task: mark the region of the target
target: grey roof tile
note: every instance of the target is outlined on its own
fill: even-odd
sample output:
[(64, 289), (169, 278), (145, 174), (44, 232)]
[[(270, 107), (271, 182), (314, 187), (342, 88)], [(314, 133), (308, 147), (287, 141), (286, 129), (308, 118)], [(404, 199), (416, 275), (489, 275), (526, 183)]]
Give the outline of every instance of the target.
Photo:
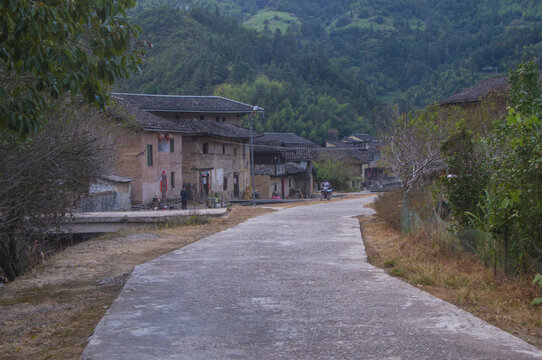
[[(233, 113), (246, 114), (250, 113), (254, 110), (254, 106), (237, 101), (218, 96), (201, 96), (179, 95), (136, 94), (128, 93), (112, 93), (111, 95), (125, 99), (128, 98), (135, 102), (141, 110), (160, 112), (211, 113)], [(258, 108), (259, 111), (263, 111), (263, 108)]]

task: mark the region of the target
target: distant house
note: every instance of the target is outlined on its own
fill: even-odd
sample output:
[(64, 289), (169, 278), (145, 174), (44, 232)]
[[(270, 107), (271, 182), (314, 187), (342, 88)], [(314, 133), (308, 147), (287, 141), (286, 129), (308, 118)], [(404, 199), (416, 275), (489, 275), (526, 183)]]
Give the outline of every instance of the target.
[(254, 150), (256, 187), (262, 198), (278, 197), (282, 198), (299, 196), (305, 198), (310, 197), (314, 187), (314, 167), (313, 162), (317, 159), (320, 146), (310, 141), (291, 133), (283, 133), (265, 132), (263, 136), (256, 138)]
[(340, 140), (327, 140), (325, 149), (320, 152), (320, 157), (334, 159), (342, 161), (356, 168), (360, 181), (353, 180), (352, 185), (353, 188), (364, 188), (376, 191), (384, 190), (395, 187), (398, 183), (398, 179), (392, 174), (390, 170), (380, 164), (382, 142), (383, 141), (369, 134), (352, 134)]
[[(225, 199), (234, 199), (243, 198), (250, 194), (250, 151), (249, 146), (250, 130), (241, 127), (242, 117), (251, 113), (255, 110), (254, 106), (221, 97), (213, 96), (149, 95), (144, 94), (112, 93), (115, 98), (120, 99), (154, 118), (163, 119), (163, 125), (172, 124), (182, 137), (178, 147), (180, 153), (178, 159), (180, 163), (173, 159), (168, 159), (175, 163), (175, 175), (179, 172), (180, 179), (168, 196), (178, 198), (181, 187), (186, 186), (191, 199), (202, 203), (207, 197), (217, 195)], [(173, 129), (170, 133), (162, 132), (165, 138), (160, 138), (156, 144), (158, 149), (167, 149), (166, 136), (172, 139)], [(254, 137), (262, 135), (254, 131)], [(264, 111), (260, 107), (256, 111)], [(144, 197), (146, 202), (149, 197)]]
[[(482, 80), (472, 86), (436, 103), (441, 106), (460, 106), (465, 108), (469, 108), (480, 105), (484, 100), (490, 98), (502, 102), (503, 105), (501, 111), (504, 111), (506, 106), (506, 101), (509, 95), (510, 86), (508, 82), (508, 76), (504, 75)], [(539, 79), (542, 84), (542, 72), (539, 72)]]

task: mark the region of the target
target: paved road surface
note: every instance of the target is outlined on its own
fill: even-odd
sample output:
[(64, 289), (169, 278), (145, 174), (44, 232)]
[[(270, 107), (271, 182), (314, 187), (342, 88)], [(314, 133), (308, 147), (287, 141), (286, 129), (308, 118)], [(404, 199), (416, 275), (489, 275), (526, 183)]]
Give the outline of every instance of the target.
[(542, 351), (418, 289), (389, 276), (367, 263), (356, 215), (370, 211), (361, 207), (366, 198), (287, 209), (256, 218), (137, 267), (122, 292), (97, 327), (81, 359), (195, 359), (200, 360), (223, 359), (536, 359), (542, 359)]

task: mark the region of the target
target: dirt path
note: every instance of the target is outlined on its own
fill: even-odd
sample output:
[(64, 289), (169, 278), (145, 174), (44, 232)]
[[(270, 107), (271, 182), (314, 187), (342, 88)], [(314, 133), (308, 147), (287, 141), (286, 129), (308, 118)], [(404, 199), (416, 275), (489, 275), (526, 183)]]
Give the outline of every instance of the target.
[(208, 224), (184, 226), (147, 232), (137, 232), (105, 235), (70, 247), (48, 259), (46, 263), (37, 268), (32, 272), (3, 287), (0, 291), (0, 358), (7, 359), (78, 359), (95, 326), (121, 290), (130, 273), (135, 266), (187, 245), (209, 235), (223, 230), (244, 221), (249, 218), (273, 211), (268, 208), (234, 207), (226, 217), (211, 220)]

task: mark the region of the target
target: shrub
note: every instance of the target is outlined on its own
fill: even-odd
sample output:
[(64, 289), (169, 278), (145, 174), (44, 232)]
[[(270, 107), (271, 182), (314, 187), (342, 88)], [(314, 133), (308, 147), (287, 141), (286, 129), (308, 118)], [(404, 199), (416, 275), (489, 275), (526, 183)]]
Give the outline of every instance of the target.
[(400, 231), (400, 216), (402, 204), (403, 194), (401, 190), (396, 190), (396, 191), (381, 193), (378, 195), (374, 202), (374, 208), (379, 218), (380, 218), (393, 228)]

